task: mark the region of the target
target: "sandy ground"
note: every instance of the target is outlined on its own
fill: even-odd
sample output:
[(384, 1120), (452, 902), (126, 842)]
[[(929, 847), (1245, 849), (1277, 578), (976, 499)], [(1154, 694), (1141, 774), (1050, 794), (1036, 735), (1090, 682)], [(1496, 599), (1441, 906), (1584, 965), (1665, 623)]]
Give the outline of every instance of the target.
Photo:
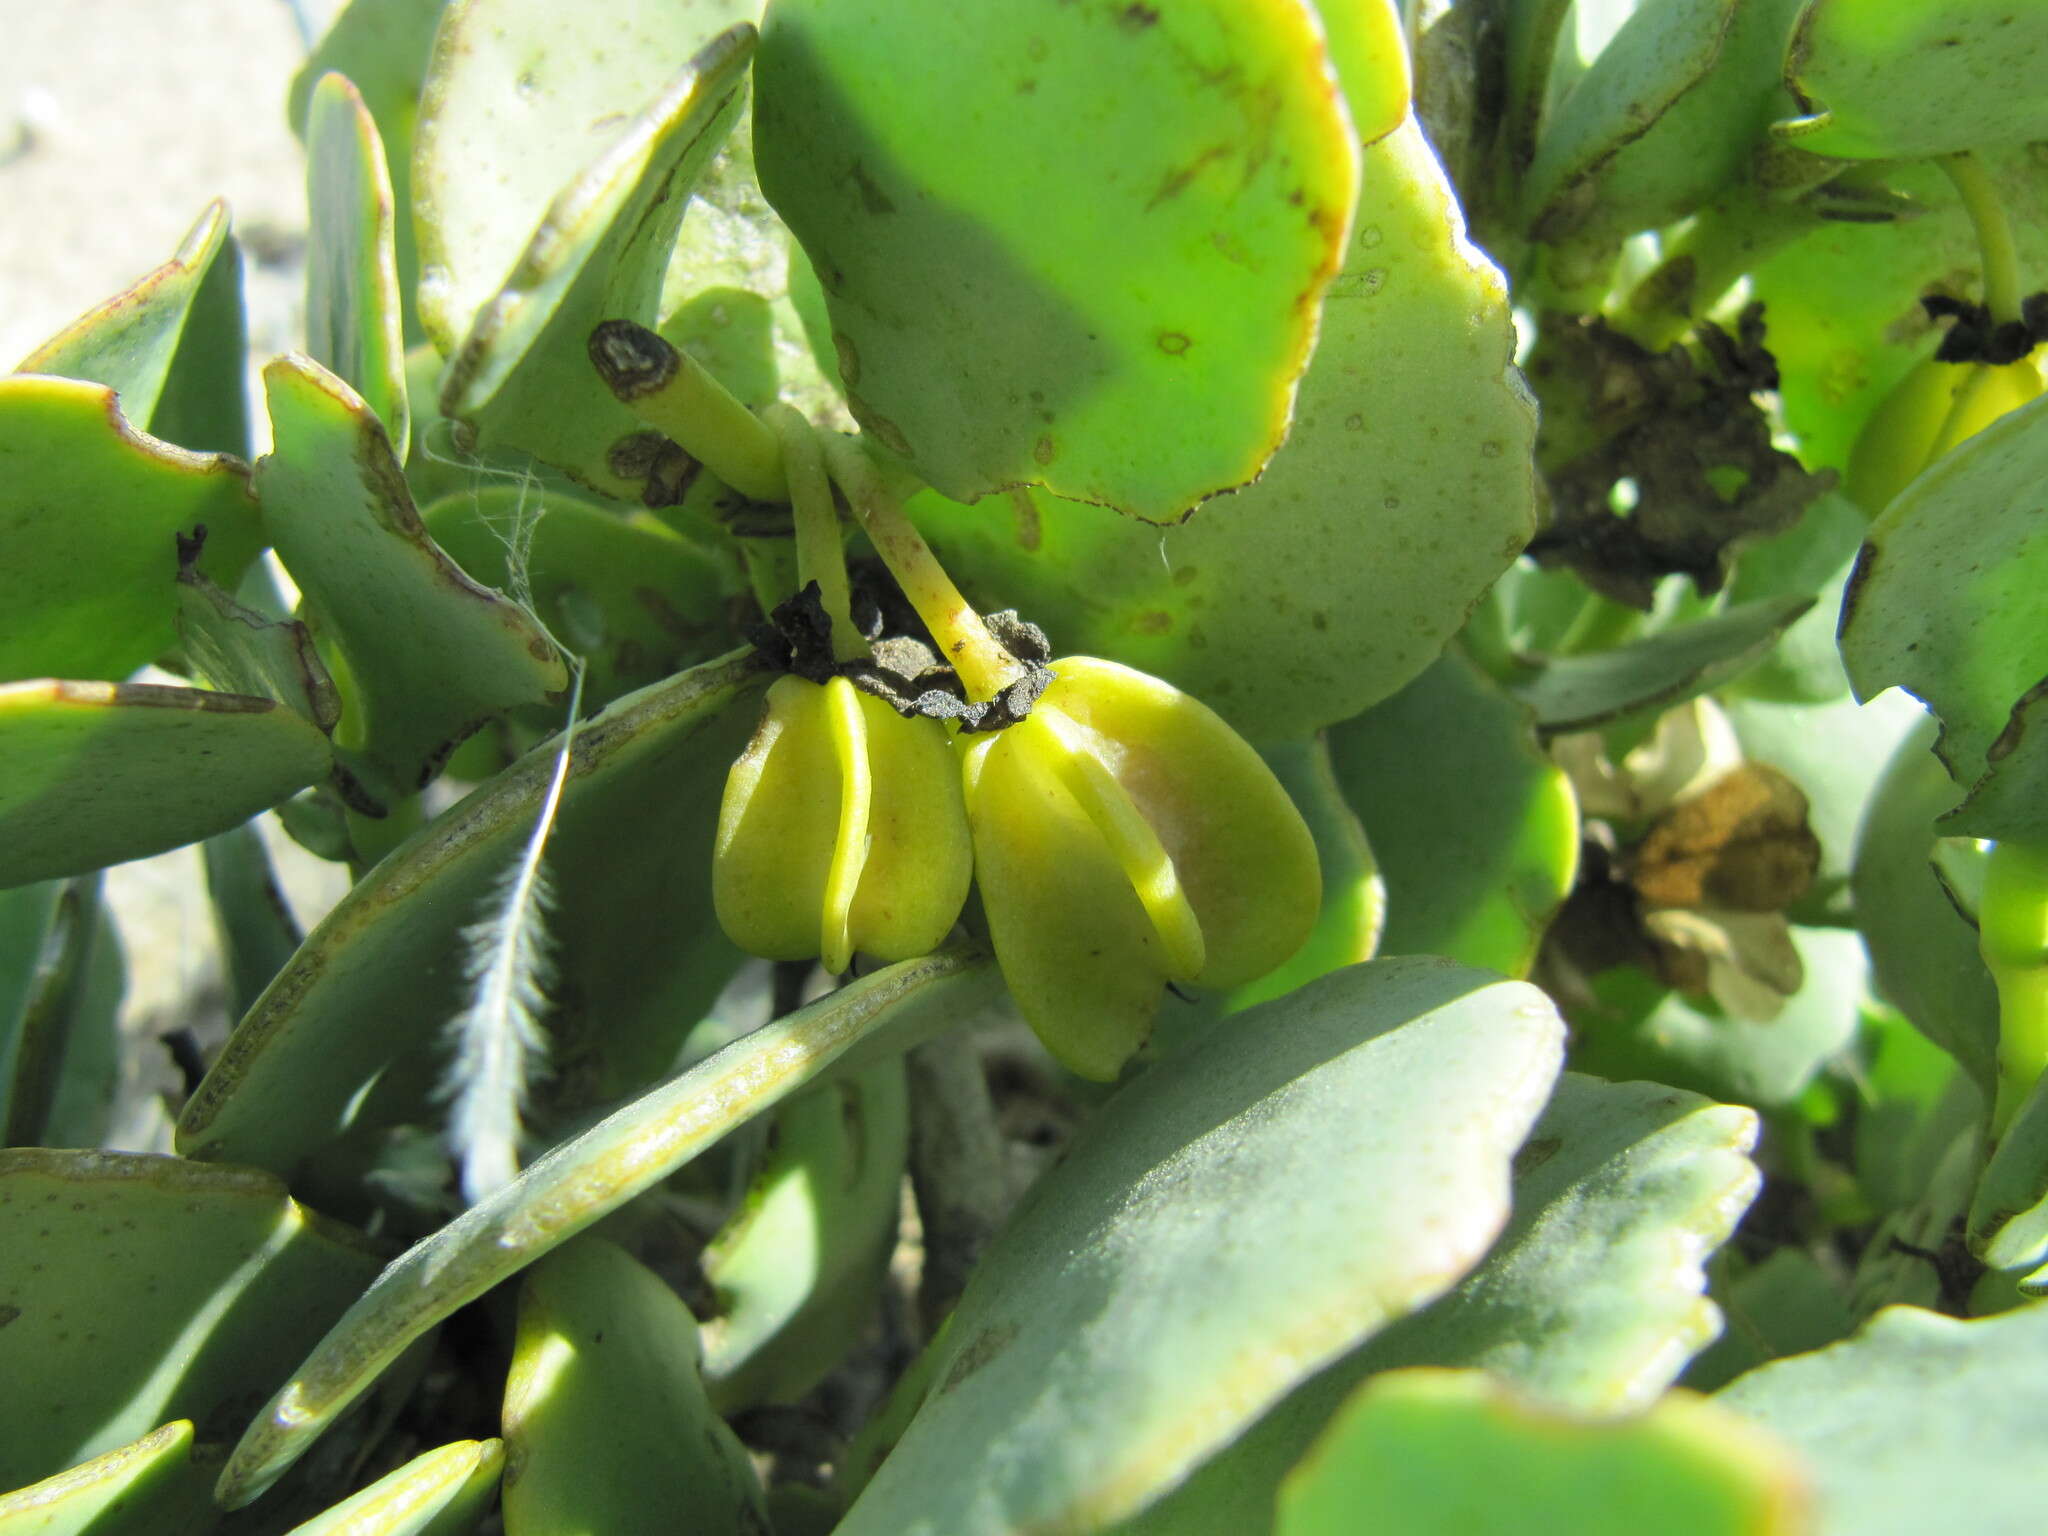
[[(287, 0), (0, 0), (0, 207), (0, 362), (10, 366), (49, 335), (165, 260), (211, 198), (226, 196), (247, 254), (252, 353), (256, 361), (296, 344), (302, 315), (303, 159), (284, 117), (284, 93), (304, 53), (298, 15)], [(112, 870), (108, 883), (131, 973), (123, 1027), (139, 1041), (189, 1021), (216, 1035), (223, 1028), (212, 927), (202, 898), (196, 849)], [(165, 1053), (147, 1044), (135, 1051), (112, 1142), (127, 1149), (161, 1149), (169, 1128), (153, 1091), (170, 1079)], [(286, 873), (294, 900), (310, 917), (339, 893), (331, 869), (303, 858)], [(317, 32), (334, 5), (307, 0), (300, 9)]]

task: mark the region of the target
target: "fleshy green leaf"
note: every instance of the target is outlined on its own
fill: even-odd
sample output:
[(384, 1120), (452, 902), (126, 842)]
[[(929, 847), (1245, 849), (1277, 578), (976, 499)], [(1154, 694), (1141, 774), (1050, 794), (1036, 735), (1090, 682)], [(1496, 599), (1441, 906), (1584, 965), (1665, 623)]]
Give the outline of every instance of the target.
[(1776, 131), (1808, 152), (1854, 158), (1918, 158), (1991, 144), (2017, 144), (2048, 137), (2048, 104), (2038, 86), (2048, 67), (2048, 17), (2036, 7), (2007, 0), (1927, 0), (1903, 7), (1892, 0), (1807, 0), (1787, 45), (1784, 79), (1805, 113), (1776, 125)]
[(316, 727), (270, 700), (157, 685), (41, 681), (0, 684), (0, 886), (83, 872), (160, 852), (222, 832), (329, 774), (333, 761), (328, 742)]
[(1478, 1257), (1507, 1216), (1507, 1162), (1549, 1091), (1562, 1038), (1558, 1018), (1540, 992), (1437, 961), (1406, 959), (1353, 967), (1228, 1020), (1127, 1087), (1031, 1191), (986, 1255), (924, 1368), (931, 1394), (839, 1528), (844, 1536), (1100, 1528), (1143, 1507), (1319, 1365), (1445, 1291)]
[[(1973, 1197), (1968, 1223), (1971, 1245), (1989, 1267), (2000, 1270), (2039, 1269), (2048, 1259), (2048, 1076), (2037, 1083), (1994, 1148)], [(2032, 1273), (2024, 1280), (2030, 1290), (2039, 1288), (2044, 1276)]]
[(786, 1104), (776, 1116), (768, 1150), (732, 1220), (713, 1238), (700, 1263), (718, 1301), (718, 1315), (706, 1322), (704, 1374), (719, 1409), (728, 1413), (763, 1402), (796, 1403), (840, 1363), (872, 1311), (895, 1243), (909, 1134), (908, 1106), (902, 1064), (890, 1061), (837, 1080)]
[(1995, 1080), (1998, 1003), (1992, 980), (1981, 959), (1975, 929), (1959, 914), (1930, 865), (1938, 818), (1954, 806), (1959, 793), (1929, 749), (1936, 737), (1936, 723), (1929, 718), (1902, 740), (1873, 791), (1859, 832), (1851, 878), (1852, 903), (1868, 946), (1877, 987), (1924, 1034), (1956, 1058), (1987, 1091)]
[(189, 1420), (177, 1420), (124, 1445), (13, 1493), (0, 1493), (0, 1531), (9, 1536), (201, 1536), (215, 1526), (219, 1512), (209, 1496), (213, 1468), (193, 1461), (193, 1426)]
[(1696, 209), (1745, 172), (1770, 120), (1788, 105), (1777, 78), (1784, 39), (1796, 0), (1653, 0), (1638, 7), (1546, 121), (1527, 179), (1524, 204), (1533, 237), (1551, 243), (1570, 241), (1610, 255), (1629, 233), (1666, 226)]
[(343, 75), (359, 89), (380, 137), (395, 208), (394, 231), (398, 289), (408, 339), (421, 334), (414, 296), (420, 269), (412, 210), (413, 143), (421, 89), (444, 0), (348, 0), (291, 83), (286, 114), (302, 141), (307, 135), (307, 119), (315, 83), (329, 71)]
[(505, 1491), (504, 1516), (509, 1533), (605, 1532), (609, 1536), (650, 1536), (684, 1529), (707, 1536), (750, 1536), (767, 1528), (760, 1486), (745, 1450), (705, 1397), (695, 1317), (661, 1279), (614, 1245), (589, 1235), (559, 1249), (528, 1271), (521, 1288), (518, 1329), (504, 1407), (505, 1435), (518, 1472)]
[(1823, 1350), (1766, 1365), (1731, 1384), (1717, 1400), (1792, 1445), (1811, 1465), (1817, 1493), (1816, 1530), (1826, 1536), (1901, 1536), (1933, 1530), (2020, 1532), (2032, 1530), (2039, 1516), (2039, 1422), (2048, 1409), (2048, 1308), (2032, 1306), (1999, 1316), (1964, 1322), (1907, 1307), (1887, 1308), (1856, 1336)]
[(322, 76), (312, 93), (306, 123), (310, 228), (307, 239), (307, 353), (355, 389), (384, 427), (399, 459), (408, 456), (410, 421), (394, 235), (395, 201), (377, 126), (358, 89), (341, 74)]
[(119, 1017), (127, 986), (126, 959), (97, 875), (71, 880), (60, 887), (36, 963), (22, 970), (27, 989), (22, 1008), (12, 1021), (0, 1015), (0, 1146), (90, 1147), (98, 1145), (106, 1135), (124, 1073), (123, 1038)]
[[(1198, 0), (1166, 8), (1096, 4), (1026, 12), (899, 0), (775, 0), (764, 19), (754, 146), (763, 188), (803, 246), (823, 285), (847, 404), (864, 427), (942, 493), (965, 502), (1021, 483), (1165, 522), (1211, 495), (1252, 481), (1286, 436), (1292, 395), (1314, 341), (1316, 307), (1339, 267), (1357, 196), (1358, 140), (1333, 81), (1315, 10), (1300, 0)], [(1360, 115), (1379, 119), (1386, 74), (1399, 112), (1407, 74), (1390, 8), (1374, 0), (1354, 8), (1377, 24)], [(961, 111), (961, 80), (974, 80), (982, 108)]]
[(436, 546), (422, 527), (382, 426), (348, 385), (305, 357), (295, 355), (273, 361), (264, 371), (276, 448), (257, 464), (256, 482), (266, 525), (284, 565), (301, 588), (317, 634), (346, 664), (345, 711), (335, 739), (374, 776), (374, 789), (393, 795), (412, 792), (431, 777), (448, 751), (491, 715), (566, 688), (567, 668), (525, 610), (478, 587)]
[(506, 1459), (502, 1441), (490, 1439), (481, 1441), (459, 1441), (422, 1454), (322, 1514), (292, 1528), (288, 1536), (467, 1536), (488, 1504), (502, 1474)]
[(1280, 1492), (1278, 1536), (1439, 1536), (1625, 1536), (1651, 1529), (1674, 1536), (1801, 1536), (1808, 1530), (1803, 1472), (1790, 1452), (1705, 1399), (1673, 1393), (1639, 1418), (1618, 1421), (1582, 1420), (1531, 1406), (1477, 1372), (1411, 1371), (1377, 1379), (1355, 1396)]
[(1854, 1324), (1839, 1279), (1825, 1272), (1806, 1249), (1788, 1245), (1777, 1249), (1726, 1286), (1716, 1286), (1715, 1297), (1726, 1319), (1722, 1338), (1696, 1358), (1683, 1379), (1688, 1387), (1709, 1392), (1766, 1361), (1824, 1347), (1848, 1335)]
[(2048, 399), (1998, 420), (1948, 454), (1899, 494), (1873, 526), (1845, 598), (1841, 631), (1843, 658), (1859, 696), (1867, 698), (1895, 683), (1927, 702), (1943, 724), (1936, 750), (1969, 798), (1942, 821), (1944, 831), (1975, 836), (2048, 838), (2048, 626), (2041, 623), (2041, 594), (2048, 589), (2048, 541), (2040, 535), (2048, 497)]
[(504, 592), (528, 587), (535, 612), (564, 646), (589, 665), (585, 700), (598, 706), (707, 658), (733, 643), (728, 601), (743, 586), (730, 561), (679, 536), (646, 512), (624, 517), (559, 492), (491, 486), (446, 497), (423, 510), (422, 520), (435, 541), (478, 582)]
[(1813, 604), (1810, 597), (1788, 596), (1758, 600), (1606, 650), (1555, 658), (1517, 692), (1535, 712), (1539, 729), (1549, 735), (1591, 729), (1653, 707), (1661, 709), (1682, 703), (1739, 675), (1769, 652), (1781, 634)]
[(416, 1339), (460, 1307), (663, 1179), (724, 1135), (834, 1068), (851, 1071), (877, 1055), (891, 1054), (954, 1025), (991, 1001), (998, 982), (993, 964), (957, 953), (944, 953), (880, 970), (746, 1036), (552, 1151), (507, 1185), (392, 1262), (250, 1426), (224, 1471), (218, 1497), (234, 1508), (262, 1493)]
[(0, 1376), (13, 1383), (45, 1383), (39, 1393), (11, 1392), (0, 1405), (0, 1485), (29, 1483), (126, 1443), (174, 1417), (194, 1420), (201, 1443), (215, 1442), (235, 1431), (252, 1385), (279, 1376), (378, 1270), (380, 1258), (352, 1232), (314, 1216), (290, 1200), (281, 1182), (257, 1170), (129, 1154), (11, 1149), (0, 1158), (0, 1318)]
[(213, 690), (272, 700), (284, 706), (329, 734), (340, 718), (342, 700), (304, 622), (273, 619), (241, 602), (192, 569), (180, 572), (176, 625), (187, 672)]
[[(189, 1155), (231, 1158), (287, 1171), (363, 1117), (372, 1123), (418, 1117), (435, 1067), (430, 1042), (461, 1006), (461, 929), (477, 918), (493, 883), (528, 838), (556, 760), (553, 741), (543, 743), (383, 860), (322, 922), (241, 1023), (181, 1118), (180, 1147)], [(560, 904), (551, 924), (562, 986), (552, 1020), (558, 1066), (596, 1097), (635, 1088), (666, 1066), (681, 1032), (700, 1015), (738, 958), (710, 917), (709, 860), (724, 766), (745, 739), (758, 666), (736, 655), (633, 695), (580, 726), (549, 855)], [(380, 1081), (396, 1099), (387, 1109), (364, 1104), (364, 1090)]]
[[(645, 428), (608, 390), (590, 363), (590, 335), (601, 321), (623, 319), (654, 326), (667, 262), (692, 191), (739, 113), (755, 35), (751, 27), (736, 27), (709, 42), (547, 206), (533, 235), (470, 324), (441, 382), (441, 413), (456, 422), (459, 445), (526, 451), (586, 484), (626, 500), (642, 498), (648, 466), (629, 472), (618, 463), (615, 448), (645, 435)], [(530, 53), (505, 61), (496, 50), (475, 49), (463, 85), (473, 90), (487, 63), (511, 63), (529, 77), (539, 67)], [(472, 36), (481, 5), (472, 5), (443, 35)], [(625, 45), (609, 38), (602, 51), (611, 56)], [(517, 82), (504, 94), (521, 99)]]
[(1047, 629), (1059, 651), (1109, 657), (1160, 676), (1202, 699), (1257, 743), (1296, 738), (1378, 703), (1426, 668), (1533, 531), (1532, 405), (1511, 365), (1512, 330), (1501, 276), (1465, 238), (1455, 199), (1419, 129), (1412, 121), (1367, 148), (1359, 223), (1324, 311), (1316, 355), (1301, 388), (1291, 438), (1255, 486), (1204, 505), (1184, 524), (1160, 531), (1035, 493), (1013, 493), (1008, 504), (962, 507), (928, 493), (908, 507), (970, 597), (991, 608), (1014, 606)]
[(1147, 1514), (1119, 1529), (1118, 1536), (1258, 1536), (1272, 1528), (1274, 1490), (1355, 1388), (1376, 1372), (1418, 1365), (1485, 1368), (1534, 1400), (1565, 1411), (1598, 1414), (1640, 1411), (1650, 1406), (1718, 1326), (1717, 1310), (1704, 1296), (1703, 1259), (1728, 1236), (1758, 1186), (1757, 1172), (1744, 1155), (1756, 1136), (1755, 1115), (1650, 1083), (1611, 1084), (1568, 1073), (1515, 1161), (1514, 1216), (1486, 1260), (1452, 1292), (1395, 1325), (1290, 1394), (1254, 1427)]
[(227, 204), (216, 199), (202, 213), (172, 258), (44, 343), (20, 363), (17, 372), (55, 375), (102, 384), (117, 392), (126, 419), (154, 434), (188, 448), (242, 454), (247, 453), (247, 400), (242, 368), (245, 347), (240, 254), (231, 234)]
[(252, 821), (206, 840), (202, 848), (208, 897), (220, 950), (230, 1017), (241, 1017), (296, 951), (304, 937), (273, 871), (263, 839)]
[(1438, 954), (1514, 976), (1526, 976), (1550, 918), (1571, 888), (1579, 860), (1579, 813), (1568, 779), (1537, 747), (1530, 712), (1477, 673), (1462, 657), (1449, 654), (1391, 699), (1330, 732), (1339, 781), (1366, 829), (1386, 886), (1386, 926), (1380, 945), (1387, 954)]
[(188, 452), (136, 430), (122, 414), (111, 389), (93, 383), (35, 376), (0, 378), (0, 541), (10, 553), (0, 568), (0, 682), (34, 677), (121, 678), (173, 646), (181, 537), (208, 530), (200, 568), (231, 588), (258, 548), (257, 520), (245, 465), (223, 456)]

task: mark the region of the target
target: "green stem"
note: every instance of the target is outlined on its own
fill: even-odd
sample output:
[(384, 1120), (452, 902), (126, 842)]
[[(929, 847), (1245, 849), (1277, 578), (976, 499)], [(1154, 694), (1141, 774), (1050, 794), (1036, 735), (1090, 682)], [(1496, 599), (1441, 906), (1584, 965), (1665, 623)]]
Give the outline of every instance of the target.
[(2005, 839), (1991, 849), (1979, 912), (1980, 951), (1996, 985), (2000, 1007), (1997, 1091), (1992, 1123), (1992, 1137), (2001, 1136), (2048, 1064), (2048, 842)]
[(1995, 187), (1976, 154), (1967, 151), (1939, 157), (1937, 162), (1956, 188), (1975, 229), (1980, 250), (1985, 301), (1993, 322), (2001, 324), (2020, 321), (2022, 295), (2019, 263), (2012, 231)]
[(953, 666), (971, 699), (985, 701), (1025, 675), (1025, 668), (993, 638), (978, 612), (968, 604), (886, 486), (877, 467), (857, 441), (829, 433), (822, 440), (829, 474), (845, 493), (876, 550), (938, 644), (946, 661)]
[(794, 519), (798, 587), (815, 582), (830, 625), (834, 659), (841, 662), (860, 659), (870, 652), (851, 621), (850, 594), (840, 523), (817, 434), (810, 422), (792, 407), (778, 402), (765, 410), (764, 418), (776, 435), (786, 472)]
[(607, 387), (640, 421), (669, 437), (734, 489), (755, 501), (787, 502), (789, 494), (778, 436), (701, 365), (654, 332), (631, 321), (615, 320), (600, 324), (590, 336), (589, 355)]

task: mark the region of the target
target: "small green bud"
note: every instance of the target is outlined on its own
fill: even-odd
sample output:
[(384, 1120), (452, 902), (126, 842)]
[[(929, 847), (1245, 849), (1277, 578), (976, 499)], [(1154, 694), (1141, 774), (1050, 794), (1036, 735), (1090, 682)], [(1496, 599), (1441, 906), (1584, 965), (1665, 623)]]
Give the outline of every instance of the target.
[(1987, 426), (2042, 394), (2042, 375), (2031, 356), (2009, 364), (1953, 363), (1930, 358), (1917, 364), (1873, 410), (1859, 434), (1848, 463), (1844, 483), (1847, 494), (1873, 519), (1924, 469)]
[(972, 852), (957, 769), (943, 727), (933, 720), (905, 718), (840, 676), (821, 684), (787, 675), (770, 686), (763, 723), (728, 775), (712, 867), (714, 901), (720, 924), (739, 947), (767, 959), (821, 958), (828, 971), (844, 972), (856, 950), (896, 961), (936, 949), (959, 916), (972, 876)]
[(966, 799), (982, 896), (1004, 979), (1023, 1014), (1056, 1057), (1083, 1077), (1112, 1080), (1148, 1035), (1167, 981), (1224, 989), (1251, 981), (1287, 960), (1308, 937), (1320, 906), (1320, 872), (1312, 836), (1286, 792), (1255, 751), (1207, 706), (1158, 679), (1111, 661), (1075, 656), (1054, 664), (1054, 678), (1024, 720), (988, 737), (963, 737)]

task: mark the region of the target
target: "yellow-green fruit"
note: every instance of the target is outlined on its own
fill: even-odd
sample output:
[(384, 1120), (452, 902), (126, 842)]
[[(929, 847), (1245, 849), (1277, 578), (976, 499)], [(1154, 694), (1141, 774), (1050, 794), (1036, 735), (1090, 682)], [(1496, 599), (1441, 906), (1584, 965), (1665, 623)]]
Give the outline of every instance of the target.
[(2044, 384), (2032, 357), (2011, 364), (1949, 363), (1928, 358), (1915, 366), (1874, 409), (1859, 434), (1846, 469), (1844, 490), (1873, 519), (1907, 485), (1935, 460), (2004, 415), (2040, 395)]
[(1053, 680), (1025, 720), (987, 738), (964, 738), (964, 777), (978, 876), (999, 964), (1020, 1010), (1055, 1056), (1083, 1077), (1111, 1080), (1146, 1038), (1167, 981), (1224, 989), (1251, 981), (1288, 959), (1310, 934), (1320, 903), (1320, 874), (1312, 836), (1283, 788), (1254, 750), (1208, 707), (1158, 679), (1112, 662), (1079, 656), (1055, 663)]
[(842, 677), (820, 685), (791, 675), (770, 686), (763, 723), (728, 775), (713, 864), (714, 902), (721, 925), (739, 947), (767, 959), (821, 958), (829, 971), (844, 971), (856, 950), (894, 961), (927, 953), (939, 944), (957, 919), (972, 877), (972, 854), (958, 773), (944, 730), (935, 720), (904, 718)]

